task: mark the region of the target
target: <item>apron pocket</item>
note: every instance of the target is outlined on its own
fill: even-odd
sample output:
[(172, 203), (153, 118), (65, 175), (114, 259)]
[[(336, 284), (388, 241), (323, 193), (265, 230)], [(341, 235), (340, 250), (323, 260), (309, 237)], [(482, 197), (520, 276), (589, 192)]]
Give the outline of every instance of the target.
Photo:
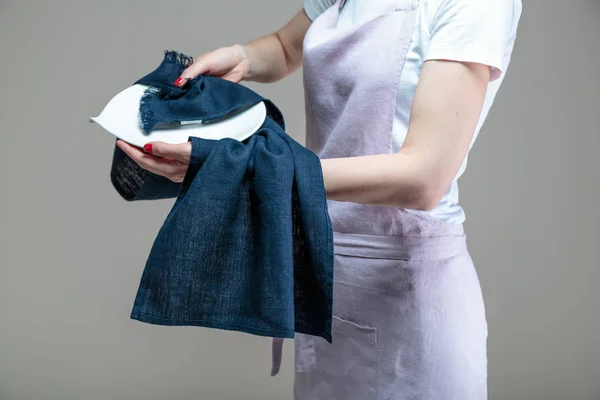
[(311, 398), (310, 393), (328, 394), (326, 398), (345, 399), (376, 399), (377, 373), (378, 365), (377, 358), (377, 330), (373, 327), (364, 326), (333, 316), (333, 339), (331, 344), (323, 340), (304, 335), (296, 335), (300, 340), (296, 345), (296, 369), (298, 373), (296, 383), (300, 393), (307, 394), (306, 398)]

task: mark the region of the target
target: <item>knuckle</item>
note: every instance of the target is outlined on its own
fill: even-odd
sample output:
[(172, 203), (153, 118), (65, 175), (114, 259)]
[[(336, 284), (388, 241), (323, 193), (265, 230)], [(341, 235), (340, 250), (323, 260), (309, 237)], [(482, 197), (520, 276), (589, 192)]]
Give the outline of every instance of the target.
[(163, 151), (164, 150), (163, 145), (161, 142), (153, 142), (152, 149), (152, 154), (161, 154)]

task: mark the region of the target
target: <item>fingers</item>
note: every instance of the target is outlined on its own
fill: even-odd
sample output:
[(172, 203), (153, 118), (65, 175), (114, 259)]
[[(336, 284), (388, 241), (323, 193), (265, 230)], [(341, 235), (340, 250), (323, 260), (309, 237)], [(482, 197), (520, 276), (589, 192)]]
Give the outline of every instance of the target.
[(117, 146), (120, 148), (134, 161), (142, 168), (149, 171), (167, 178), (178, 183), (182, 182), (186, 172), (188, 164), (179, 161), (175, 159), (169, 159), (160, 157), (152, 154), (148, 154), (134, 146), (118, 139)]
[(195, 78), (199, 75), (204, 74), (210, 69), (208, 63), (208, 58), (206, 54), (196, 58), (194, 62), (187, 68), (183, 71), (181, 75), (174, 83), (174, 85), (180, 87), (184, 86), (187, 80)]
[(185, 164), (189, 164), (190, 160), (191, 152), (191, 142), (188, 142), (180, 144), (171, 144), (163, 142), (157, 141), (155, 142), (151, 142), (144, 145), (144, 152), (160, 157), (176, 160)]
[(142, 150), (124, 141), (119, 139), (118, 141), (117, 139), (116, 145), (128, 155), (132, 158), (135, 156), (139, 156), (144, 154)]

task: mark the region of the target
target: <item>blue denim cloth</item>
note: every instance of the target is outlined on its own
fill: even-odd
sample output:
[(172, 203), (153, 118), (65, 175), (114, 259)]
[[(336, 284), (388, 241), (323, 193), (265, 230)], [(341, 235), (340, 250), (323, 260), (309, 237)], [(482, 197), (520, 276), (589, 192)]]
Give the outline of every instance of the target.
[(327, 206), (320, 162), (316, 155), (285, 134), (282, 115), (275, 105), (244, 86), (213, 77), (199, 77), (182, 91), (163, 88), (175, 80), (187, 64), (185, 56), (169, 51), (158, 70), (137, 81), (160, 89), (150, 90), (140, 106), (140, 111), (149, 117), (149, 128), (164, 122), (218, 119), (239, 108), (262, 101), (267, 105), (268, 115), (262, 127), (244, 143), (229, 138), (218, 141), (190, 137), (192, 148), (191, 162), (181, 185), (141, 169), (116, 147), (111, 174), (113, 184), (122, 197), (129, 201), (177, 197), (156, 238), (143, 273), (131, 317), (144, 322), (163, 325), (191, 325), (238, 331), (269, 337), (292, 338), (295, 332), (318, 336), (331, 341), (333, 281), (333, 236)]

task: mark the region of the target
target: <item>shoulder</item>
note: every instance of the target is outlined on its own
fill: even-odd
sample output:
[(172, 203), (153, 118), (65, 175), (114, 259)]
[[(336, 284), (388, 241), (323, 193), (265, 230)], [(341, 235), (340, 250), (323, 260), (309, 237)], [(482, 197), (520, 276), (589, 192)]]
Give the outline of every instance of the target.
[(445, 23), (447, 19), (452, 18), (462, 19), (479, 18), (498, 21), (504, 23), (516, 24), (520, 16), (522, 8), (522, 0), (421, 0), (427, 8), (431, 24)]
[(312, 22), (322, 13), (329, 8), (335, 4), (335, 0), (304, 0), (304, 9), (307, 15)]
[(521, 12), (521, 0), (421, 0), (423, 5), (427, 5), (428, 28), (430, 35), (429, 45), (426, 60), (442, 59), (485, 64), (492, 67), (491, 81), (499, 78), (507, 67), (506, 63), (510, 58)]

